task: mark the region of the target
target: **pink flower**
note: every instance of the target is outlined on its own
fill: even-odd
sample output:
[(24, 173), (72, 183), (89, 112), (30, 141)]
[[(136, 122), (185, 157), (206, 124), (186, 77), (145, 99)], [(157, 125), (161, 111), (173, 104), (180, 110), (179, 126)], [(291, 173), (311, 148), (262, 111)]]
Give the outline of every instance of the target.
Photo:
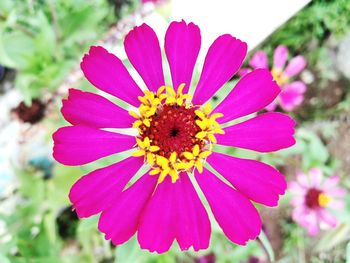
[[(59, 128), (53, 136), (54, 142), (53, 156), (59, 162), (66, 165), (83, 165), (109, 155), (132, 149), (132, 156), (122, 161), (94, 171), (84, 176), (73, 185), (69, 197), (80, 219), (101, 213), (98, 228), (116, 245), (124, 243), (136, 233), (141, 248), (160, 253), (166, 252), (176, 238), (181, 250), (188, 250), (191, 246), (196, 250), (208, 248), (211, 230), (208, 214), (191, 182), (196, 180), (204, 194), (216, 219), (226, 235), (232, 242), (242, 245), (259, 235), (262, 223), (257, 210), (251, 201), (270, 206), (276, 206), (280, 195), (284, 194), (286, 187), (285, 178), (274, 168), (258, 161), (233, 157), (213, 151), (212, 144), (237, 147), (262, 152), (272, 152), (294, 145), (294, 122), (289, 116), (279, 113), (266, 113), (221, 129), (224, 123), (261, 110), (274, 100), (280, 90), (267, 69), (257, 69), (243, 77), (228, 96), (213, 111), (207, 101), (238, 71), (246, 54), (247, 44), (227, 34), (217, 38), (208, 50), (200, 77), (192, 99), (188, 92), (201, 43), (200, 29), (194, 23), (171, 22), (165, 37), (165, 53), (170, 66), (173, 88), (166, 85), (163, 72), (161, 50), (155, 32), (146, 24), (136, 27), (126, 36), (124, 44), (128, 58), (143, 80), (148, 89), (143, 92), (130, 75), (121, 60), (101, 47), (91, 47), (89, 53), (84, 56), (81, 66), (86, 78), (99, 89), (125, 101), (138, 109), (129, 112), (97, 94), (70, 89), (68, 99), (63, 100), (62, 114), (73, 126)], [(105, 130), (105, 128), (131, 128), (138, 131), (137, 137)], [(126, 185), (143, 165), (149, 170), (130, 186)], [(203, 166), (206, 161), (229, 182), (225, 183)]]
[[(287, 47), (280, 45), (275, 49), (274, 54), (273, 61), (273, 65), (271, 72), (274, 78), (282, 90), (277, 99), (267, 106), (266, 110), (270, 111), (274, 111), (279, 103), (284, 111), (292, 111), (303, 102), (304, 98), (304, 94), (307, 88), (304, 82), (297, 80), (292, 79), (299, 74), (306, 66), (306, 61), (304, 57), (300, 55), (295, 57), (290, 60), (289, 64), (285, 67), (286, 62), (288, 58), (288, 51)], [(254, 69), (262, 68), (269, 69), (269, 66), (267, 54), (263, 51), (257, 51), (252, 58), (248, 64)], [(243, 76), (252, 70), (249, 68), (242, 68), (239, 73), (240, 76)]]
[(298, 173), (296, 181), (290, 183), (288, 187), (293, 196), (291, 203), (294, 208), (292, 217), (299, 225), (308, 230), (309, 235), (313, 236), (318, 234), (320, 230), (320, 224), (323, 222), (332, 227), (335, 227), (337, 222), (335, 217), (328, 211), (332, 209), (343, 209), (344, 203), (342, 199), (345, 195), (345, 190), (337, 186), (340, 178), (336, 176), (332, 176), (328, 178), (323, 178), (322, 170), (315, 168), (310, 170), (308, 174)]

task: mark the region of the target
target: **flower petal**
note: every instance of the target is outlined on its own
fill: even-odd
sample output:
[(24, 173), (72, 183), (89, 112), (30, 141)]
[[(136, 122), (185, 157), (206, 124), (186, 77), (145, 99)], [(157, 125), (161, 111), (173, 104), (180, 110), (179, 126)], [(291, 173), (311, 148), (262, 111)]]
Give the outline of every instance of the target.
[(309, 172), (309, 178), (310, 182), (309, 182), (311, 187), (318, 188), (321, 186), (322, 179), (323, 175), (321, 170), (318, 168), (312, 168)]
[(168, 251), (174, 240), (176, 235), (177, 222), (176, 219), (176, 212), (174, 208), (176, 204), (175, 188), (171, 181), (170, 176), (167, 176), (162, 183), (158, 185), (151, 199), (144, 210), (139, 224), (138, 233), (138, 240), (142, 249), (147, 249), (151, 252), (163, 253)]
[(176, 91), (180, 84), (185, 83), (185, 86), (183, 90), (184, 93), (188, 93), (189, 88), (191, 84), (191, 81), (194, 68), (197, 59), (201, 44), (201, 39), (200, 30), (198, 26), (192, 23), (186, 24), (186, 22), (182, 20), (181, 22), (172, 22), (169, 27), (166, 33), (165, 40), (165, 50), (169, 64), (172, 78), (173, 86)]
[(297, 56), (292, 59), (291, 60), (287, 66), (284, 72), (285, 76), (290, 77), (292, 77), (298, 74), (304, 69), (306, 65), (306, 61), (304, 57), (300, 55), (298, 56)]
[(264, 69), (268, 69), (269, 67), (268, 63), (268, 59), (267, 54), (263, 51), (257, 51), (253, 56), (249, 63), (250, 66), (254, 69), (262, 68)]
[(331, 227), (333, 228), (336, 227), (337, 223), (337, 220), (335, 216), (330, 213), (330, 212), (325, 209), (321, 209), (318, 211), (320, 219), (326, 223)]
[(293, 110), (302, 103), (304, 99), (304, 95), (303, 94), (306, 90), (306, 85), (301, 81), (296, 81), (289, 84), (284, 85), (279, 97), (280, 99), (280, 104), (282, 108), (286, 111), (291, 111)]
[(138, 96), (142, 96), (143, 94), (141, 90), (132, 78), (120, 59), (107, 51), (107, 50), (100, 46), (92, 46), (89, 51), (89, 53), (85, 55), (81, 63), (81, 68), (85, 76), (91, 84), (103, 91), (115, 96), (137, 107), (139, 106)]
[(216, 135), (218, 144), (242, 148), (248, 149), (260, 152), (270, 152), (279, 150), (285, 148), (287, 148), (295, 144), (294, 131), (295, 121), (285, 114), (273, 112), (269, 112), (232, 126), (228, 127), (224, 129), (225, 133), (224, 135)]
[(288, 58), (288, 49), (287, 47), (283, 45), (279, 45), (275, 50), (274, 52), (273, 61), (273, 68), (278, 70), (282, 70), (283, 69)]
[(265, 69), (257, 69), (244, 76), (236, 85), (230, 93), (213, 111), (224, 114), (225, 115), (217, 120), (220, 124), (261, 110), (272, 102), (280, 92), (280, 88), (273, 79), (271, 73)]
[(210, 47), (206, 56), (202, 72), (192, 100), (194, 104), (200, 105), (205, 103), (210, 97), (228, 81), (230, 80), (240, 67), (246, 55), (247, 49), (247, 44), (227, 34), (217, 38)]
[(127, 189), (125, 190), (115, 199), (110, 207), (102, 212), (99, 222), (98, 227), (101, 232), (105, 233), (105, 239), (107, 240), (111, 239), (114, 245), (118, 245), (123, 243), (130, 239), (136, 232), (138, 227), (143, 210), (150, 198), (156, 186), (157, 178), (154, 176), (150, 176), (148, 173), (143, 176)]
[(250, 68), (241, 68), (238, 73), (239, 77), (241, 77), (241, 78), (248, 74), (248, 73), (252, 71)]
[(162, 86), (165, 85), (163, 70), (162, 65), (162, 58), (161, 51), (158, 39), (155, 33), (151, 27), (144, 23), (140, 26), (136, 26), (133, 30), (131, 30), (125, 38), (124, 43), (125, 50), (129, 59), (131, 63), (140, 75), (144, 81), (146, 85), (151, 91), (155, 91)]
[(56, 161), (66, 165), (82, 165), (96, 160), (106, 156), (126, 150), (131, 149), (135, 143), (135, 137), (124, 135), (112, 132), (104, 131), (84, 126), (66, 126), (58, 129), (53, 135), (54, 144), (53, 155)]
[(240, 245), (245, 245), (248, 240), (256, 239), (261, 230), (262, 224), (260, 217), (256, 209), (246, 197), (242, 195), (237, 191), (220, 181), (217, 177), (207, 170), (205, 168), (202, 174), (195, 172), (195, 177), (206, 198), (208, 201), (215, 218), (219, 224), (226, 236), (233, 242)]
[(129, 115), (127, 111), (101, 96), (90, 92), (85, 92), (75, 89), (69, 89), (69, 96), (67, 100), (63, 100), (63, 105), (61, 109), (62, 114), (67, 121), (74, 125), (83, 125), (98, 128), (130, 128), (135, 119)]
[(176, 209), (177, 215), (177, 229), (176, 238), (180, 246), (181, 250), (188, 250), (192, 245), (195, 251), (208, 248), (209, 244), (211, 228), (209, 218), (207, 213), (197, 194), (195, 189), (186, 173), (181, 173), (180, 178), (173, 186), (177, 192), (175, 198), (177, 205)]
[(238, 158), (219, 153), (212, 153), (207, 160), (210, 165), (235, 187), (235, 189), (249, 198), (254, 201), (269, 206), (274, 206), (278, 205), (279, 195), (284, 194), (287, 186), (284, 176), (281, 174), (273, 167), (258, 161)]
[(87, 217), (98, 213), (110, 206), (112, 201), (121, 193), (125, 186), (136, 173), (144, 163), (143, 158), (130, 157), (122, 161), (100, 169), (94, 171), (80, 178), (72, 187), (69, 194), (69, 198), (73, 205), (73, 207), (80, 218)]
[(274, 111), (277, 107), (277, 100), (274, 100), (274, 101), (270, 103), (270, 104), (265, 107), (266, 110), (269, 111)]

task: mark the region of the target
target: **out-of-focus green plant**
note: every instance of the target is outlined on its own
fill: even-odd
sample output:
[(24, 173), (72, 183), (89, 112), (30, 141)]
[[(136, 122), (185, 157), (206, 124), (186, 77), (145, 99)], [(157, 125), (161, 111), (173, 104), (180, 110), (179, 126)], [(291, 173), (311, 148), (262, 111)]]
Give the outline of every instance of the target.
[(287, 46), (293, 54), (297, 54), (301, 53), (306, 56), (310, 64), (317, 64), (319, 53), (323, 51), (316, 47), (322, 46), (329, 36), (331, 34), (337, 38), (344, 36), (350, 29), (350, 1), (346, 0), (312, 0), (309, 5), (302, 10), (294, 17), (280, 28), (270, 37), (265, 42), (264, 49), (271, 54), (276, 46), (283, 44)]
[(95, 42), (107, 29), (113, 18), (113, 12), (106, 0), (98, 0), (92, 1), (78, 0), (74, 1), (66, 0), (26, 1), (0, 0), (0, 64), (19, 70), (14, 84), (23, 94), (27, 103), (33, 98), (40, 96), (43, 89), (54, 91), (62, 79), (82, 55), (88, 46)]

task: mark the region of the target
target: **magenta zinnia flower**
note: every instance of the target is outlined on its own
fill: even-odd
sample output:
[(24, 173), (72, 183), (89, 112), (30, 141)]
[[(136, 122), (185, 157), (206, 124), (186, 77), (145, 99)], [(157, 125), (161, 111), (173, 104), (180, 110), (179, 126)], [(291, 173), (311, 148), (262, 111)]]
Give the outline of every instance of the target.
[(289, 189), (293, 195), (291, 203), (294, 207), (293, 214), (293, 219), (304, 228), (308, 230), (309, 235), (313, 236), (318, 234), (320, 230), (320, 224), (323, 222), (331, 227), (335, 227), (337, 222), (336, 218), (329, 211), (343, 208), (344, 202), (342, 199), (346, 194), (345, 190), (339, 187), (339, 176), (332, 176), (328, 178), (324, 178), (321, 169), (315, 168), (310, 170), (308, 174), (300, 173), (297, 176), (297, 180), (289, 184)]
[[(304, 101), (304, 94), (307, 88), (304, 82), (294, 79), (298, 74), (303, 71), (306, 65), (306, 61), (303, 56), (299, 55), (291, 59), (287, 66), (285, 67), (288, 57), (288, 51), (287, 47), (280, 45), (275, 49), (273, 59), (273, 65), (271, 69), (271, 72), (274, 78), (282, 90), (278, 97), (270, 104), (266, 108), (266, 110), (271, 111), (275, 110), (278, 104), (279, 104), (284, 111), (292, 111)], [(267, 55), (264, 51), (257, 51), (253, 56), (249, 63), (250, 66), (254, 69), (262, 68), (269, 69), (269, 63)], [(244, 68), (239, 72), (239, 76), (243, 76), (252, 70), (249, 68)]]
[[(171, 72), (173, 88), (166, 85), (163, 74), (161, 50), (155, 32), (146, 24), (136, 27), (126, 36), (124, 44), (128, 59), (142, 78), (147, 89), (143, 92), (130, 75), (121, 60), (101, 47), (92, 47), (84, 57), (81, 66), (86, 78), (99, 89), (125, 101), (136, 108), (129, 112), (97, 94), (71, 89), (67, 100), (63, 101), (62, 114), (73, 126), (61, 127), (54, 135), (54, 158), (64, 165), (82, 165), (112, 154), (134, 148), (133, 155), (120, 162), (94, 171), (84, 176), (73, 185), (69, 197), (79, 217), (87, 217), (102, 212), (99, 221), (99, 230), (116, 245), (124, 243), (136, 233), (141, 247), (159, 253), (167, 251), (175, 239), (183, 251), (193, 246), (194, 250), (208, 248), (211, 229), (208, 215), (192, 183), (195, 179), (204, 194), (216, 219), (226, 235), (233, 242), (243, 245), (249, 240), (257, 238), (261, 229), (261, 218), (251, 201), (270, 206), (276, 206), (280, 195), (285, 193), (286, 183), (284, 177), (274, 168), (258, 161), (238, 158), (213, 151), (213, 144), (237, 147), (262, 152), (270, 152), (289, 147), (295, 143), (293, 136), (295, 123), (289, 116), (279, 113), (266, 113), (224, 128), (222, 124), (261, 110), (274, 100), (280, 91), (268, 70), (262, 69), (255, 70), (241, 79), (229, 95), (213, 110), (207, 101), (239, 70), (248, 48), (245, 43), (227, 34), (217, 38), (208, 50), (201, 75), (193, 96), (188, 94), (194, 68), (201, 44), (200, 30), (194, 23), (171, 22), (165, 37), (165, 51)], [(137, 136), (120, 134), (103, 128), (131, 128), (137, 129)], [(128, 182), (144, 164), (150, 170), (129, 187)], [(207, 162), (226, 179), (227, 184), (202, 165)]]

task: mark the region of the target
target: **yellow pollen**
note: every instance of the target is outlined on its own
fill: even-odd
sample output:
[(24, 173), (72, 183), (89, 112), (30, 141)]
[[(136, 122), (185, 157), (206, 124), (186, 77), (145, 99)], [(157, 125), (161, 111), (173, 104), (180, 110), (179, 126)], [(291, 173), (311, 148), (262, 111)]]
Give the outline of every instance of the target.
[[(212, 152), (212, 143), (216, 143), (215, 134), (225, 134), (216, 120), (224, 115), (220, 113), (212, 113), (212, 108), (209, 103), (201, 107), (193, 106), (190, 101), (191, 95), (182, 93), (186, 84), (180, 84), (176, 92), (172, 87), (166, 86), (160, 87), (156, 92), (144, 91), (144, 96), (137, 97), (141, 103), (138, 108), (139, 113), (132, 111), (128, 113), (136, 119), (133, 124), (133, 127), (138, 129), (139, 135), (136, 139), (137, 145), (137, 149), (132, 155), (136, 157), (144, 156), (145, 161), (151, 166), (150, 175), (158, 175), (158, 184), (163, 182), (166, 177), (169, 175), (173, 184), (179, 179), (179, 173), (184, 172), (191, 172), (195, 169), (202, 173), (204, 164), (206, 159)], [(189, 148), (187, 144), (185, 152), (173, 152), (166, 154), (163, 152), (169, 150), (157, 146), (158, 134), (150, 133), (153, 129), (158, 129), (159, 122), (156, 119), (163, 115), (158, 115), (167, 107), (174, 107), (174, 116), (176, 113), (176, 109), (183, 109), (181, 114), (185, 113), (184, 109), (188, 109), (190, 115), (185, 118), (192, 118), (193, 123), (194, 131), (192, 139), (195, 144)], [(151, 143), (154, 138), (157, 145)]]
[(318, 202), (321, 207), (326, 207), (329, 203), (331, 201), (331, 197), (328, 195), (324, 193), (320, 193), (322, 194), (319, 194), (318, 198)]
[(271, 73), (273, 77), (273, 78), (277, 83), (280, 87), (281, 86), (287, 83), (289, 79), (288, 78), (282, 71), (283, 70), (273, 68), (271, 71)]

